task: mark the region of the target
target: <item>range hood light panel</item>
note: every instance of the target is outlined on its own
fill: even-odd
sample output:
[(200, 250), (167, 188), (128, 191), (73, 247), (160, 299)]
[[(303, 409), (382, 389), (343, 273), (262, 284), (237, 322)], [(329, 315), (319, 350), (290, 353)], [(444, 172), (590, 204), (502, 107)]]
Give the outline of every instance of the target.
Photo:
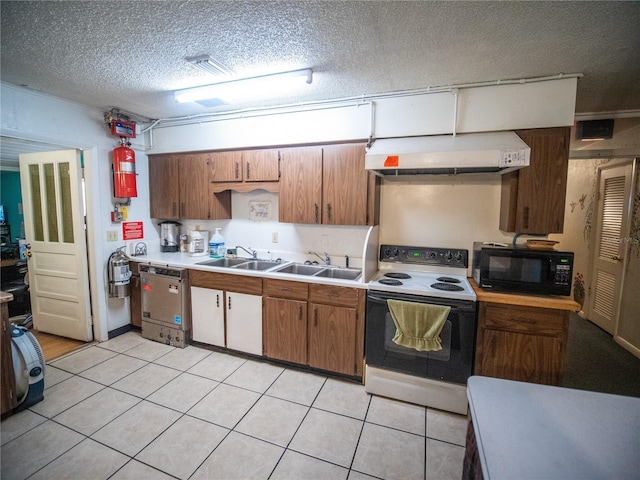
[(456, 136), (446, 135), (382, 139), (375, 141), (365, 156), (365, 168), (381, 176), (433, 174), (492, 173), (506, 173), (529, 165), (530, 147), (513, 132), (495, 132), (460, 134)]
[(291, 93), (295, 87), (311, 84), (313, 71), (309, 69), (298, 70), (262, 76), (217, 83), (209, 85), (179, 90), (174, 93), (177, 103), (196, 102), (211, 99), (217, 99), (224, 103), (231, 104), (252, 100), (267, 98), (275, 98)]

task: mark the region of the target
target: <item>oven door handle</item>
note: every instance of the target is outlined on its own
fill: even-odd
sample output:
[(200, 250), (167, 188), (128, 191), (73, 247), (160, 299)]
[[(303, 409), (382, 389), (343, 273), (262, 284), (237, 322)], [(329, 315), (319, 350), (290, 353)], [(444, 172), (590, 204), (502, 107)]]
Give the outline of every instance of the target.
[[(475, 312), (475, 302), (462, 302), (454, 300), (448, 300), (445, 302), (441, 299), (433, 303), (429, 301), (428, 297), (425, 297), (423, 301), (406, 300), (399, 298), (397, 299), (413, 303), (432, 304), (443, 305), (451, 307), (451, 313), (466, 312)], [(393, 297), (384, 297), (369, 293), (367, 296), (367, 301), (373, 303), (386, 305), (388, 299), (393, 299)]]

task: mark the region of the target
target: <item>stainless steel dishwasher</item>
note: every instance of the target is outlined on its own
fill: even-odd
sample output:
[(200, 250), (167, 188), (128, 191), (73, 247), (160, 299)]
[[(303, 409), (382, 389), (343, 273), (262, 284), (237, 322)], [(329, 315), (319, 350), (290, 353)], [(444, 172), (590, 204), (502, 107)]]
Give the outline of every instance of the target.
[(142, 296), (142, 337), (184, 349), (191, 340), (190, 292), (187, 269), (149, 265), (139, 265)]

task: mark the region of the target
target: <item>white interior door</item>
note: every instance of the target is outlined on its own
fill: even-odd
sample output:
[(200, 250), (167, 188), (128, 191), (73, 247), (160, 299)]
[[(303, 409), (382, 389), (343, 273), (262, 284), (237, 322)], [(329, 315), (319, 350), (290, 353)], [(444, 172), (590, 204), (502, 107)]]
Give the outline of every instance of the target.
[(90, 305), (86, 239), (82, 187), (81, 152), (77, 150), (58, 151), (20, 155), (20, 166), (25, 232), (28, 248), (28, 262), (30, 293), (34, 328), (40, 331), (89, 342), (93, 338)]
[(591, 278), (589, 319), (611, 334), (615, 334), (617, 318), (620, 304), (624, 259), (627, 249), (624, 240), (628, 234), (630, 209), (630, 192), (632, 176), (632, 163), (624, 165), (611, 167), (603, 167), (600, 172), (598, 196), (598, 205), (596, 221), (595, 246), (593, 254), (593, 268)]

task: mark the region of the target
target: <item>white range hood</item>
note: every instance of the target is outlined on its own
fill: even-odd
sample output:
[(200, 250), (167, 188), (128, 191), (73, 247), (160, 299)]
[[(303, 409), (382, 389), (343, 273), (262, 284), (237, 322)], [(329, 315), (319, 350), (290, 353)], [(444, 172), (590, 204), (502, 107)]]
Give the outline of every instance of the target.
[(506, 173), (529, 165), (530, 149), (513, 131), (476, 133), (452, 135), (446, 135), (381, 139), (375, 141), (366, 154), (365, 161), (365, 168), (381, 176), (397, 175), (444, 174), (480, 173)]

